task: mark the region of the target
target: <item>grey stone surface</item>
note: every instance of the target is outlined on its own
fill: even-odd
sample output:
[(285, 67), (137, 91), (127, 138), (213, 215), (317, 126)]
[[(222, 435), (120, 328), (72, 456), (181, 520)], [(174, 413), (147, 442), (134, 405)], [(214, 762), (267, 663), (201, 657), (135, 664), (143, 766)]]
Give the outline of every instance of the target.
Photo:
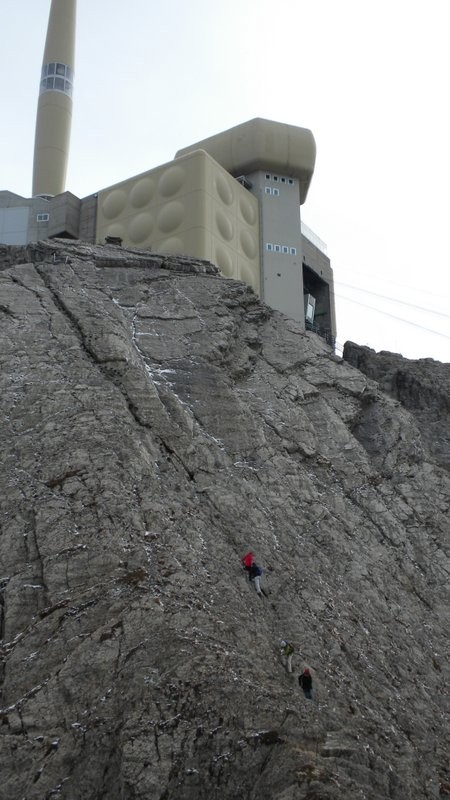
[(367, 347), (359, 346), (352, 342), (346, 342), (344, 349), (344, 359), (349, 363), (377, 382), (382, 390), (396, 399), (411, 412), (429, 455), (437, 463), (450, 470), (450, 363), (441, 363), (430, 358), (415, 360), (407, 359), (398, 354), (382, 351), (378, 353)]
[[(0, 248), (1, 436), (2, 443), (0, 556), (1, 626), (0, 799), (5, 800), (199, 800), (425, 800), (442, 796), (448, 786), (447, 609), (450, 477), (445, 447), (433, 435), (448, 419), (448, 406), (441, 402), (448, 373), (437, 365), (432, 380), (435, 406), (421, 404), (421, 391), (393, 399), (377, 372), (368, 376), (334, 356), (319, 338), (261, 304), (246, 285), (221, 278), (209, 264), (133, 250), (57, 240), (26, 247)], [(245, 579), (239, 559), (250, 547), (264, 566), (261, 599)], [(293, 676), (285, 673), (277, 645), (284, 636), (296, 644)], [(305, 701), (296, 677), (306, 664), (313, 670), (314, 698)], [(410, 377), (422, 381), (420, 364)]]

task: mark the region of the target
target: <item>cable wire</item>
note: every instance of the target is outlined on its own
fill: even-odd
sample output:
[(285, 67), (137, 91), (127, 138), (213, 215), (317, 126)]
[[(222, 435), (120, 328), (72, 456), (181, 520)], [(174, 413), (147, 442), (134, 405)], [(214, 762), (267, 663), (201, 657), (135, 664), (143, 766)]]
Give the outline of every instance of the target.
[(384, 299), (413, 308), (419, 310), (423, 311), (427, 313), (434, 314), (445, 318), (450, 319), (450, 315), (444, 312), (437, 311), (429, 309), (425, 307), (390, 297), (386, 295), (356, 286), (340, 281), (336, 281), (334, 282), (343, 286), (357, 290)]
[(433, 334), (450, 340), (450, 336), (440, 332), (431, 329), (427, 327), (403, 318), (385, 311), (383, 311), (374, 307), (356, 300), (337, 294), (333, 292), (335, 298), (343, 299), (369, 309), (376, 312), (397, 320), (404, 323), (412, 326), (426, 331)]

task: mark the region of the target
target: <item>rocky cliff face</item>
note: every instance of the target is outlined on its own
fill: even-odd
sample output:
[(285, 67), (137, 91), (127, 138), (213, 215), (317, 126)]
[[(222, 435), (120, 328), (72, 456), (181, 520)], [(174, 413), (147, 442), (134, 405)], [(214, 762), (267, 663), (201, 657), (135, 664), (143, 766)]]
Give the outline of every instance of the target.
[[(450, 484), (448, 441), (436, 441), (435, 431), (448, 430), (448, 405), (441, 401), (448, 368), (436, 366), (424, 403), (422, 368), (401, 363), (403, 379), (415, 388), (394, 398), (385, 392), (391, 373), (383, 365), (367, 375), (335, 357), (320, 339), (262, 305), (245, 285), (219, 277), (209, 264), (116, 248), (57, 241), (0, 250), (1, 432), (2, 447), (0, 564), (2, 661), (0, 730), (1, 798), (12, 800), (238, 800), (424, 800), (448, 793), (445, 690), (446, 600)], [(265, 569), (262, 581), (267, 596), (258, 596), (243, 574), (239, 558), (250, 548)], [(287, 674), (277, 647), (282, 636), (295, 642), (294, 674)], [(296, 678), (306, 664), (313, 674), (313, 700), (304, 699)]]
[(372, 349), (347, 342), (344, 348), (344, 359), (351, 364), (379, 383), (381, 389), (396, 399), (412, 413), (428, 451), (436, 462), (450, 471), (450, 364), (443, 364), (432, 359), (408, 360), (397, 354), (386, 352), (375, 353)]

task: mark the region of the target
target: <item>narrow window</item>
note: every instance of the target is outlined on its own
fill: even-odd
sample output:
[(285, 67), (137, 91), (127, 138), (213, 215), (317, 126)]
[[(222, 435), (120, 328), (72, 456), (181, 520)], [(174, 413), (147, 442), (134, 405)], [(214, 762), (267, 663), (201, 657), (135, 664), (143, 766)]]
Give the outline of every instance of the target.
[(286, 183), (286, 179), (285, 177), (281, 177), (281, 181), (282, 183)]
[(278, 181), (278, 176), (274, 175), (273, 178), (274, 181)]
[(266, 174), (265, 176), (266, 180), (270, 180), (270, 174)]
[(280, 253), (281, 251), (281, 245), (277, 244), (275, 244), (274, 248), (275, 252)]
[(272, 252), (273, 248), (273, 244), (271, 243), (266, 243), (266, 249), (268, 252)]
[(280, 192), (278, 188), (273, 188), (272, 190), (272, 194), (275, 196), (279, 196)]
[(272, 189), (270, 187), (266, 186), (265, 187), (265, 194), (271, 195), (270, 194), (272, 193)]
[(288, 181), (289, 184), (292, 185), (293, 185), (294, 182), (292, 178), (289, 178)]
[(289, 253), (289, 249), (288, 246), (284, 246), (286, 245), (282, 246), (282, 250), (283, 254), (287, 254)]
[(295, 247), (291, 247), (290, 250), (290, 254), (292, 255), (296, 255), (297, 253), (297, 248)]

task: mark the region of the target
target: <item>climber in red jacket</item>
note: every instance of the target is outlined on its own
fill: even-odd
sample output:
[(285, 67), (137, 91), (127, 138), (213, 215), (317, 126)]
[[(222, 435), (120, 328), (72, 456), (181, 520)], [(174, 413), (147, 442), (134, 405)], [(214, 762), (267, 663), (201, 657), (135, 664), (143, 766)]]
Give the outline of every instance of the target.
[[(241, 559), (241, 562), (245, 571), (249, 572), (254, 560), (254, 556), (253, 552), (250, 551), (244, 555)], [(249, 574), (249, 578), (250, 580), (250, 576)]]

